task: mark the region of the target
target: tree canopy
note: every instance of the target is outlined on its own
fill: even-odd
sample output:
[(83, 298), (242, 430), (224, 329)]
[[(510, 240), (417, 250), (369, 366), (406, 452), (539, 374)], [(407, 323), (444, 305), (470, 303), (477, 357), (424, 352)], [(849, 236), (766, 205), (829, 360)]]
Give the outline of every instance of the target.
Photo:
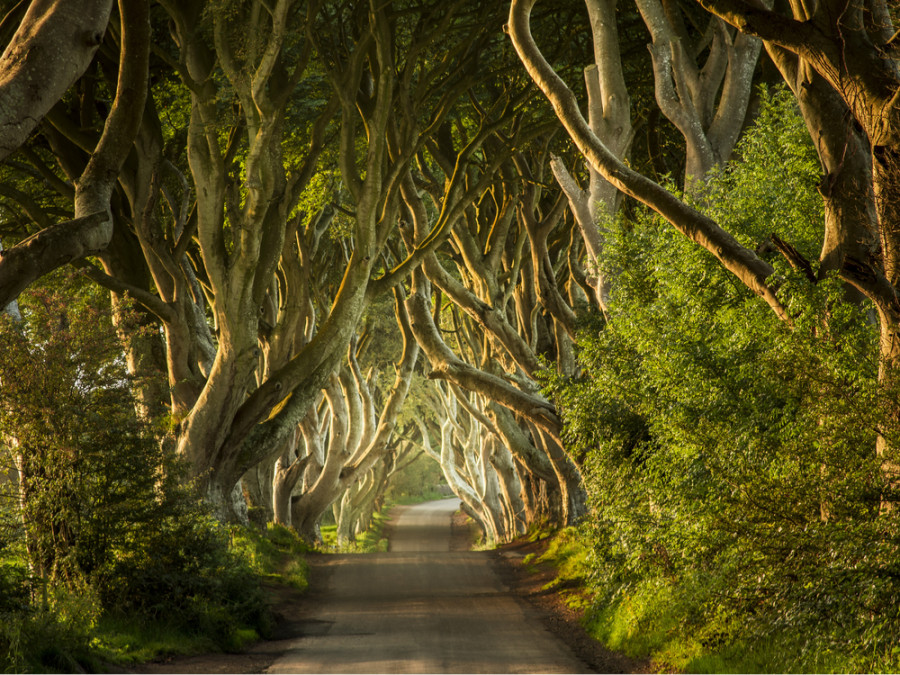
[[(754, 3), (737, 0), (442, 1), (150, 0), (78, 3), (22, 0), (0, 22), (0, 306), (5, 307), (0, 428), (14, 486), (3, 506), (21, 526), (33, 573), (50, 578), (116, 568), (103, 525), (83, 515), (84, 504), (42, 501), (60, 489), (51, 477), (102, 463), (97, 481), (185, 475), (220, 522), (275, 522), (317, 542), (323, 518), (335, 517), (341, 542), (363, 531), (395, 475), (430, 456), (489, 542), (503, 542), (542, 526), (577, 526), (594, 552), (597, 597), (615, 607), (629, 587), (698, 596), (690, 605), (704, 627), (733, 641), (778, 628), (829, 635), (821, 642), (881, 654), (900, 632), (896, 594), (900, 331), (897, 218), (900, 163), (895, 7), (883, 0)], [(44, 382), (33, 364), (52, 357), (65, 381)], [(113, 410), (123, 440), (117, 445), (97, 422)], [(100, 487), (86, 478), (75, 491), (89, 501)], [(153, 488), (141, 481), (117, 509)], [(62, 414), (72, 406), (101, 417)]]

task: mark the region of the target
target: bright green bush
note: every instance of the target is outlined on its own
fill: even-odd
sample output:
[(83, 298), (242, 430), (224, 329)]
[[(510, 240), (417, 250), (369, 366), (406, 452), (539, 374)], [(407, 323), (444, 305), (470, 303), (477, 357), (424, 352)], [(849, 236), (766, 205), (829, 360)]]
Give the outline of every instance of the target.
[[(66, 658), (80, 660), (90, 652), (91, 634), (101, 614), (138, 617), (180, 626), (182, 630), (202, 634), (222, 648), (235, 648), (249, 628), (263, 633), (269, 621), (255, 572), (245, 558), (230, 551), (230, 531), (213, 521), (175, 459), (136, 416), (128, 378), (105, 298), (95, 293), (63, 295), (45, 286), (22, 296), (23, 322), (15, 323), (5, 314), (0, 319), (0, 434), (17, 469), (18, 481), (0, 495), (0, 608), (4, 627), (0, 632), (0, 663), (11, 669), (77, 670)], [(91, 599), (92, 617), (73, 614), (74, 598)]]
[[(615, 278), (609, 322), (583, 328), (579, 344), (582, 376), (569, 381), (551, 380), (549, 388), (564, 414), (568, 446), (584, 460), (593, 514), (588, 523), (598, 607), (612, 624), (627, 625), (616, 612), (632, 612), (636, 634), (652, 635), (655, 611), (661, 635), (700, 635), (702, 648), (712, 652), (737, 642), (771, 641), (772, 635), (791, 637), (795, 662), (810, 663), (826, 652), (849, 654), (857, 668), (897, 663), (890, 650), (900, 641), (900, 566), (897, 512), (881, 513), (880, 503), (889, 490), (875, 455), (876, 432), (897, 436), (884, 410), (891, 392), (879, 391), (877, 381), (877, 333), (868, 317), (869, 307), (846, 304), (840, 280), (827, 278), (814, 285), (768, 252), (794, 324), (787, 326), (704, 251), (652, 216), (643, 213), (634, 221), (611, 224), (607, 263)], [(739, 148), (740, 158), (711, 180), (708, 192), (698, 200), (745, 243), (757, 248), (773, 231), (814, 261), (823, 219), (815, 189), (819, 171), (815, 154), (787, 94), (764, 95), (763, 114)]]

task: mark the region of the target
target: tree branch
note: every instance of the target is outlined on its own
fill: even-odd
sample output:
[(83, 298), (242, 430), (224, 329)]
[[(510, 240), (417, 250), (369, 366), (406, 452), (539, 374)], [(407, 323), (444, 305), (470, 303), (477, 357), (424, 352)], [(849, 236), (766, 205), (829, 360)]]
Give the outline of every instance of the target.
[(551, 102), (558, 116), (578, 148), (590, 164), (620, 190), (646, 204), (663, 216), (680, 232), (709, 251), (731, 272), (749, 288), (764, 299), (780, 318), (789, 321), (789, 316), (768, 281), (774, 270), (770, 265), (739, 244), (736, 239), (711, 219), (696, 211), (654, 182), (629, 168), (612, 154), (591, 130), (582, 116), (573, 93), (545, 60), (534, 41), (530, 31), (530, 14), (535, 0), (512, 0), (508, 28), (516, 50), (531, 76)]

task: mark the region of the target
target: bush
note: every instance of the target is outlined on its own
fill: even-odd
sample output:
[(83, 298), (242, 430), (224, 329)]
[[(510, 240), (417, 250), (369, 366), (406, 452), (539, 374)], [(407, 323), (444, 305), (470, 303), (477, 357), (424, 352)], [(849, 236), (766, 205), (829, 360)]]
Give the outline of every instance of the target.
[(71, 615), (72, 602), (60, 600), (68, 595), (89, 598), (98, 611), (162, 620), (207, 635), (223, 648), (235, 648), (245, 627), (265, 631), (269, 621), (255, 572), (243, 557), (230, 552), (230, 532), (213, 521), (176, 460), (146, 424), (137, 418), (128, 378), (105, 298), (88, 292), (67, 296), (44, 287), (22, 296), (23, 322), (17, 323), (4, 314), (0, 321), (0, 430), (14, 460), (18, 482), (1, 498), (0, 583), (5, 591), (0, 607), (7, 615), (4, 643), (10, 664), (43, 663), (45, 667), (72, 670), (53, 655), (35, 652), (51, 633), (64, 656), (86, 646), (95, 620)]
[(74, 588), (57, 585), (42, 589), (41, 601), (33, 605), (25, 605), (12, 610), (0, 612), (0, 666), (6, 672), (81, 672), (95, 670), (96, 658), (91, 649), (92, 632), (100, 615), (100, 604), (94, 589), (83, 583)]
[[(585, 472), (593, 516), (589, 524), (599, 608), (607, 614), (667, 606), (659, 635), (700, 635), (707, 649), (791, 635), (797, 662), (814, 663), (819, 653), (851, 653), (858, 668), (883, 664), (900, 637), (900, 568), (897, 511), (881, 513), (881, 500), (890, 491), (875, 453), (876, 430), (895, 439), (897, 430), (884, 413), (892, 393), (877, 389), (877, 334), (867, 319), (868, 307), (846, 304), (841, 281), (827, 277), (814, 286), (773, 256), (793, 325), (788, 327), (705, 252), (648, 213), (636, 221), (610, 224), (609, 267), (616, 274), (609, 322), (603, 327), (585, 326), (579, 342), (582, 377), (569, 381), (550, 378), (549, 389), (563, 411), (570, 450), (586, 457)], [(742, 158), (713, 179), (701, 201), (732, 231), (755, 248), (774, 231), (813, 259), (821, 214), (815, 188), (819, 166), (805, 133), (785, 94), (765, 95), (763, 115), (739, 148)], [(631, 623), (654, 622), (651, 612), (636, 615)]]

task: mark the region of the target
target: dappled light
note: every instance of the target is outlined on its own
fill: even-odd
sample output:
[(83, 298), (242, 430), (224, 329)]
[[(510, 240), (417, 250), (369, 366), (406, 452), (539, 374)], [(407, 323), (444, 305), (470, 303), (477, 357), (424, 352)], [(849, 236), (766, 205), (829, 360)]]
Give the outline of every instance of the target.
[[(895, 671), (900, 669), (900, 377), (900, 117), (896, 3), (881, 0), (757, 3), (734, 0), (311, 1), (287, 0), (26, 0), (9, 5), (0, 24), (0, 518), (0, 667), (10, 672), (116, 670), (220, 650), (246, 659), (184, 668), (281, 672), (549, 672), (609, 667), (674, 671)], [(491, 578), (490, 561), (542, 582), (529, 601), (549, 601), (557, 636), (581, 622), (578, 640), (602, 643), (622, 654), (579, 661), (524, 620), (512, 586)]]

